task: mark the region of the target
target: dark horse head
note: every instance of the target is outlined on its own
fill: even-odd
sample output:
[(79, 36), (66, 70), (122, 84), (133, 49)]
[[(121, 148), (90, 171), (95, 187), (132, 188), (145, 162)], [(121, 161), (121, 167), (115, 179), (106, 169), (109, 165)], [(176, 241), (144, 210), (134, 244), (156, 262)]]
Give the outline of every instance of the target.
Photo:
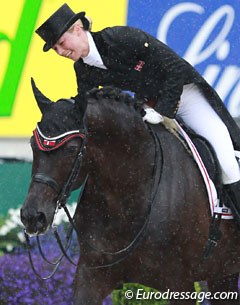
[[(22, 221), (26, 227), (26, 231), (30, 234), (37, 234), (45, 232), (50, 226), (53, 220), (59, 198), (60, 192), (66, 182), (66, 178), (71, 172), (75, 158), (78, 152), (82, 142), (85, 136), (83, 128), (83, 118), (80, 110), (74, 99), (59, 99), (56, 103), (52, 102), (39, 91), (32, 79), (32, 84), (35, 97), (42, 114), (41, 122), (38, 123), (31, 139), (31, 144), (33, 152), (33, 157), (32, 178), (28, 196), (25, 203), (24, 207), (21, 212), (21, 217)], [(61, 157), (59, 160), (59, 153), (61, 153)]]
[[(220, 224), (224, 236), (217, 246), (222, 250), (217, 252), (204, 263), (202, 259), (208, 236), (208, 231), (211, 220), (208, 200), (202, 177), (193, 159), (182, 143), (161, 124), (151, 128), (143, 122), (140, 113), (135, 109), (133, 100), (119, 91), (115, 94), (106, 96), (99, 90), (89, 96), (84, 120), (82, 110), (73, 99), (61, 99), (56, 102), (51, 102), (33, 85), (34, 93), (42, 114), (42, 118), (31, 139), (33, 154), (32, 178), (28, 194), (21, 212), (21, 218), (29, 234), (41, 234), (51, 227), (59, 201), (79, 155), (81, 156), (81, 165), (74, 178), (70, 191), (81, 186), (87, 174), (88, 180), (80, 204), (76, 209), (74, 219), (77, 229), (81, 252), (75, 279), (75, 305), (100, 304), (102, 299), (123, 282), (138, 282), (163, 291), (193, 291), (193, 281), (206, 279), (215, 283), (214, 290), (221, 291), (221, 285), (228, 282), (220, 279), (231, 274), (229, 282), (237, 289), (237, 274), (240, 268), (239, 251), (239, 234), (231, 221)], [(169, 304), (176, 304), (174, 299)]]
[[(147, 178), (141, 175), (141, 171), (145, 171), (150, 175), (154, 166), (142, 161), (153, 157), (154, 152), (148, 151), (148, 145), (153, 143), (146, 128), (142, 122), (140, 115), (130, 103), (130, 96), (120, 93), (118, 101), (106, 99), (98, 103), (99, 96), (89, 100), (87, 116), (89, 135), (87, 152), (84, 164), (71, 190), (78, 188), (81, 184), (84, 173), (94, 173), (89, 179), (88, 185), (100, 180), (105, 182), (111, 192), (116, 188), (121, 191), (125, 198), (138, 201), (142, 199), (142, 189), (147, 189), (150, 184)], [(51, 226), (58, 204), (59, 196), (69, 176), (84, 139), (86, 137), (81, 109), (74, 99), (61, 99), (56, 102), (51, 101), (39, 91), (32, 80), (33, 91), (40, 110), (43, 116), (34, 131), (31, 141), (33, 155), (32, 178), (27, 198), (21, 211), (21, 218), (29, 234), (37, 234), (45, 232)], [(126, 170), (130, 170), (129, 163), (133, 171), (128, 172), (130, 180), (126, 178)], [(129, 131), (129, 124), (134, 128), (134, 132)], [(136, 195), (131, 195), (134, 188)], [(118, 209), (124, 207), (120, 204)], [(121, 103), (122, 98), (125, 102)], [(107, 176), (104, 175), (107, 170)], [(122, 185), (120, 189), (120, 180)], [(116, 202), (120, 199), (116, 198)]]

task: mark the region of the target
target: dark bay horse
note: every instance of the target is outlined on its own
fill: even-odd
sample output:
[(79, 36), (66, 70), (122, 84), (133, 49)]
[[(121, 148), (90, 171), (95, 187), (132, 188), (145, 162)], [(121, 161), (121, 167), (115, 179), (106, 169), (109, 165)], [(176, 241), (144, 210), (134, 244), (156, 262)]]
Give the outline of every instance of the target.
[[(107, 98), (96, 94), (88, 97), (88, 104), (84, 121), (80, 106), (73, 100), (62, 99), (53, 103), (40, 92), (33, 83), (34, 93), (43, 117), (31, 140), (33, 156), (32, 179), (27, 197), (21, 211), (21, 218), (28, 234), (40, 234), (46, 232), (51, 226), (58, 203), (59, 194), (64, 187), (74, 166), (76, 158), (81, 155), (82, 160), (71, 190), (79, 188), (88, 174), (88, 178), (81, 201), (75, 212), (74, 221), (77, 228), (81, 252), (75, 276), (75, 286), (74, 305), (100, 305), (103, 299), (113, 290), (128, 282), (140, 283), (157, 289), (163, 292), (169, 290), (173, 292), (193, 292), (193, 281), (208, 280), (210, 292), (238, 291), (237, 284), (240, 267), (240, 235), (233, 221), (221, 221), (222, 236), (213, 254), (207, 260), (203, 261), (203, 254), (207, 242), (209, 227), (211, 219), (207, 195), (201, 175), (192, 157), (181, 142), (161, 124), (153, 126), (151, 130), (147, 124), (143, 123), (140, 113), (134, 108), (132, 99), (122, 94)], [(196, 300), (172, 299), (169, 304), (195, 304)], [(211, 304), (239, 304), (239, 300), (222, 300), (213, 299)], [(82, 130), (86, 121), (88, 132)], [(153, 128), (158, 136), (154, 136)], [(85, 144), (86, 149), (82, 157)]]

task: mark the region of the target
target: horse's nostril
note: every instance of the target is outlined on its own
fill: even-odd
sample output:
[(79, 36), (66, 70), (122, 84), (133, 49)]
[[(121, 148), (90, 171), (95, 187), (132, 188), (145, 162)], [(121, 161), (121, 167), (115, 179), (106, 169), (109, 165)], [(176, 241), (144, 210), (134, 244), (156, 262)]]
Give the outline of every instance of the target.
[(38, 214), (37, 221), (43, 225), (46, 223), (46, 217), (44, 213), (43, 212), (39, 212)]
[(38, 212), (36, 224), (36, 227), (38, 232), (42, 232), (46, 227), (46, 224), (47, 222), (45, 214), (41, 212)]

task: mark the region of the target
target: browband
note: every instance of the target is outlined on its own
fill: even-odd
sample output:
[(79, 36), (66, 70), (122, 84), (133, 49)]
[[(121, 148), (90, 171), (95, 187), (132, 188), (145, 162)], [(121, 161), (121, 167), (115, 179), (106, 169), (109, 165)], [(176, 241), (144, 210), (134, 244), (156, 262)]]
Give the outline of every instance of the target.
[(78, 129), (80, 130), (75, 130), (67, 132), (55, 137), (46, 137), (41, 131), (38, 125), (37, 126), (36, 128), (33, 132), (37, 144), (39, 149), (43, 151), (49, 151), (54, 150), (60, 147), (64, 144), (71, 139), (76, 137), (85, 138), (86, 134), (85, 136), (84, 130)]

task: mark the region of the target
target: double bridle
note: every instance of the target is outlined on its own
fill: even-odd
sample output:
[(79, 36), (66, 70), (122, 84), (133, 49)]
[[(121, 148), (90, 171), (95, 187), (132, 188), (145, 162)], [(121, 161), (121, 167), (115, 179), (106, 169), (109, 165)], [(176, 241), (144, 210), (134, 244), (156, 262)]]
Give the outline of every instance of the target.
[[(61, 208), (63, 208), (69, 220), (70, 224), (67, 232), (65, 245), (63, 245), (60, 237), (57, 230), (57, 227), (54, 227), (54, 234), (57, 241), (62, 252), (61, 256), (54, 262), (50, 262), (43, 253), (42, 248), (40, 242), (39, 236), (37, 234), (37, 242), (40, 254), (45, 261), (49, 264), (55, 266), (52, 272), (49, 276), (43, 277), (37, 272), (35, 268), (30, 250), (31, 246), (30, 241), (28, 234), (24, 231), (29, 258), (32, 268), (35, 274), (41, 279), (45, 280), (50, 278), (54, 275), (58, 268), (63, 257), (66, 257), (70, 263), (76, 266), (76, 263), (71, 259), (67, 253), (67, 251), (70, 245), (73, 231), (73, 228), (78, 234), (77, 228), (71, 215), (66, 205), (68, 197), (69, 197), (74, 183), (75, 182), (81, 166), (83, 156), (86, 148), (87, 136), (87, 131), (85, 126), (81, 129), (68, 132), (56, 137), (51, 137), (51, 138), (44, 136), (40, 129), (37, 124), (37, 128), (33, 132), (37, 145), (39, 149), (46, 152), (54, 150), (58, 148), (64, 144), (68, 141), (73, 138), (80, 137), (82, 141), (79, 151), (75, 159), (70, 173), (62, 188), (56, 180), (49, 176), (44, 173), (37, 173), (32, 176), (31, 181), (45, 184), (49, 186), (58, 194), (57, 199), (57, 206), (56, 211)], [(88, 175), (84, 182), (81, 186), (81, 191), (79, 196), (78, 203), (79, 203), (87, 181)]]

